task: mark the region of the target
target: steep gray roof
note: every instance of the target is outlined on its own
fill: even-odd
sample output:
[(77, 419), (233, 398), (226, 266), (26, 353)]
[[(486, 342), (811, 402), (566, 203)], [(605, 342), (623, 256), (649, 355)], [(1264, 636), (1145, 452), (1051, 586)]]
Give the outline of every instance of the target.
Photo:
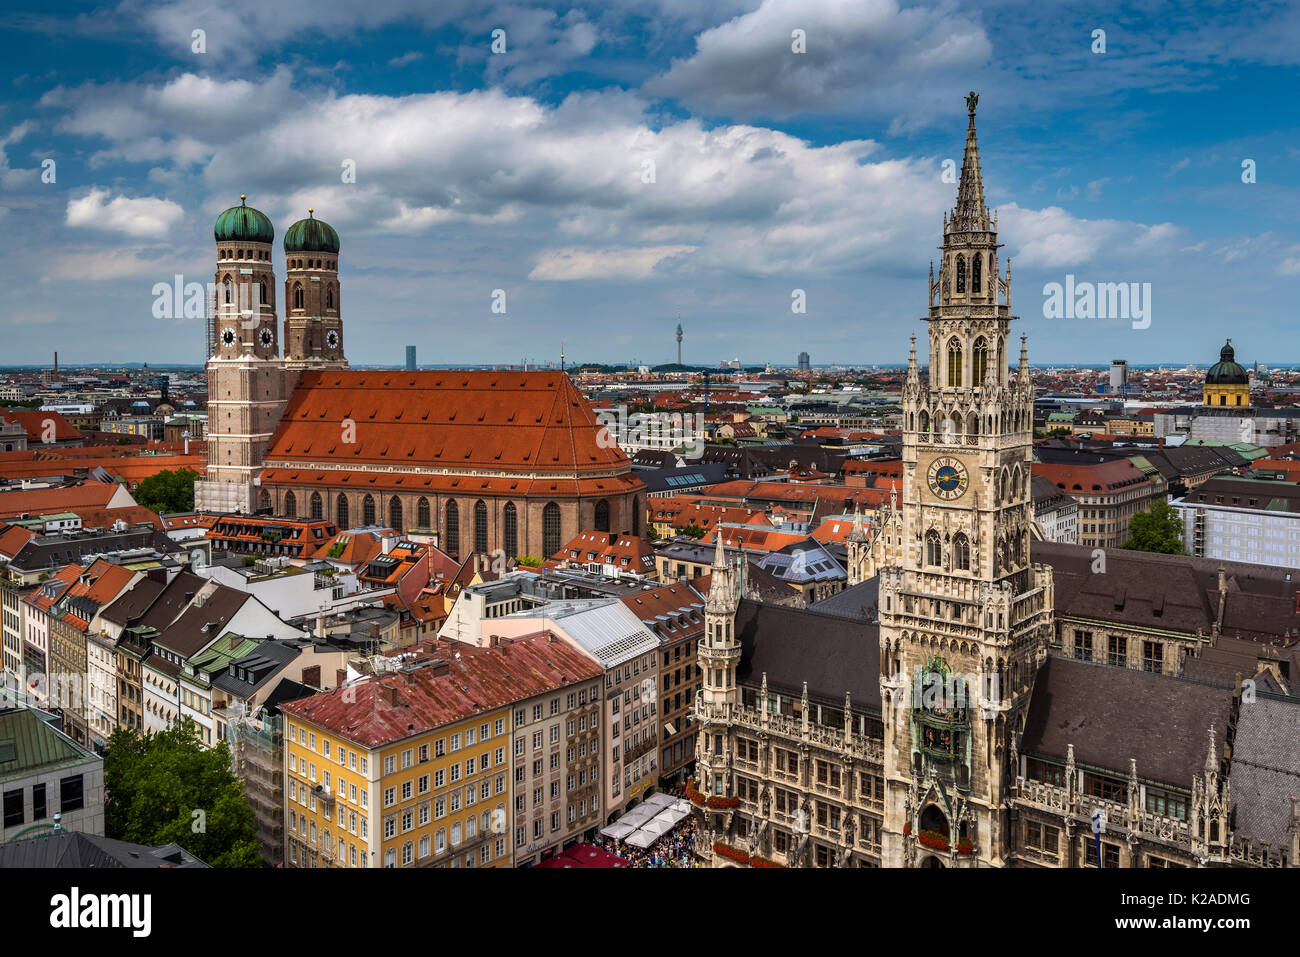
[(799, 696), (806, 680), (811, 699), (842, 708), (846, 691), (851, 694), (854, 709), (880, 714), (879, 669), (879, 631), (877, 625), (807, 609), (761, 604), (745, 599), (740, 602), (736, 618), (736, 633), (743, 646), (737, 677), (745, 685), (758, 687), (765, 672), (770, 690), (793, 696)]
[(74, 831), (61, 831), (0, 845), (0, 869), (13, 868), (117, 869), (162, 868), (208, 868), (207, 864), (174, 843), (158, 847), (135, 844)]
[(1300, 796), (1300, 698), (1258, 694), (1253, 702), (1242, 701), (1231, 759), (1230, 782), (1235, 813), (1234, 830), (1238, 836), (1268, 843), (1276, 848), (1290, 845), (1287, 834), (1292, 796)]
[(1064, 761), (1072, 743), (1076, 762), (1105, 769), (1126, 777), (1130, 759), (1136, 759), (1138, 777), (1190, 789), (1193, 775), (1203, 771), (1209, 743), (1209, 728), (1214, 727), (1217, 746), (1222, 748), (1232, 702), (1232, 689), (1184, 679), (1049, 655), (1036, 679), (1020, 747), (1022, 753)]

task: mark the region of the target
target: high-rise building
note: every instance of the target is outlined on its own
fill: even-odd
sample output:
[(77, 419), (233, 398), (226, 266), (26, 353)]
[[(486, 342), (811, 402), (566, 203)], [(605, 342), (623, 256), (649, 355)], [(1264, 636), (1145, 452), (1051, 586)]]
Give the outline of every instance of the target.
[(416, 371), (417, 367), (416, 352), (416, 345), (408, 345), (406, 348), (406, 356), (405, 371)]
[(1129, 370), (1127, 361), (1123, 359), (1114, 359), (1111, 364), (1109, 382), (1109, 392), (1114, 393), (1123, 393), (1127, 391)]
[(798, 354), (798, 369), (800, 373), (805, 374), (810, 371), (810, 354), (805, 351)]

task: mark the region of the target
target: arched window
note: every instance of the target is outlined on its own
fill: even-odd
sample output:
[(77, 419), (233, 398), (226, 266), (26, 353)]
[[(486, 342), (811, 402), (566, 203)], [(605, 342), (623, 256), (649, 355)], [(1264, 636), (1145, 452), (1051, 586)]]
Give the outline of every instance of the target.
[(480, 499), (474, 505), (474, 550), (480, 554), (488, 552), (488, 516), (486, 504)]
[(266, 489), (263, 489), (260, 494), (259, 501), (259, 508), (269, 510), (271, 507), (271, 499), (269, 493)]
[(295, 284), (293, 296), (294, 298), (294, 309), (302, 309), (304, 305), (304, 298), (303, 287), (299, 284)]
[(972, 355), (973, 363), (973, 384), (977, 387), (982, 386), (985, 380), (988, 361), (988, 344), (984, 338), (980, 337), (974, 344)]
[(972, 268), (972, 291), (978, 294), (981, 290), (981, 266), (982, 256), (977, 254), (973, 257)]
[(340, 530), (349, 528), (349, 509), (346, 497), (341, 493), (337, 496), (336, 509), (336, 520)]
[(962, 346), (955, 336), (948, 344), (947, 355), (947, 387), (959, 388), (962, 386)]
[(962, 570), (968, 570), (970, 566), (970, 551), (969, 542), (964, 534), (958, 533), (953, 540), (953, 562), (954, 568)]
[(362, 509), (362, 524), (368, 526), (376, 524), (376, 509), (374, 497), (368, 494), (363, 498)]
[(327, 289), (326, 304), (326, 308), (332, 309), (334, 304), (333, 293), (332, 287), (331, 289)]
[(929, 415), (927, 411), (921, 410), (918, 416), (918, 431), (924, 434), (930, 432), (930, 426)]
[(608, 502), (602, 499), (596, 503), (594, 521), (596, 531), (610, 532), (610, 511)]
[(267, 289), (265, 281), (261, 281), (259, 284), (259, 306), (268, 304), (267, 293)]
[(284, 501), (284, 513), (286, 517), (293, 518), (297, 516), (296, 498), (293, 492), (291, 491), (286, 493)]
[(318, 492), (313, 492), (309, 502), (309, 513), (311, 518), (315, 520), (323, 519), (323, 504), (321, 496)]
[(442, 853), (446, 848), (446, 842), (447, 836), (445, 828), (439, 828), (435, 835), (435, 853)]
[(518, 522), (516, 506), (511, 502), (506, 504), (504, 511), (503, 548), (506, 558), (514, 558), (518, 556)]
[(389, 505), (389, 514), (388, 521), (390, 526), (401, 535), (403, 529), (403, 511), (401, 502), (397, 496), (393, 496), (390, 500)]
[(422, 497), (417, 501), (417, 526), (421, 529), (429, 529), (431, 525), (430, 508), (428, 498)]
[(233, 301), (234, 284), (232, 280), (228, 275), (223, 282), (224, 298), (224, 304), (231, 304)]
[(451, 825), (450, 840), (452, 847), (459, 845), (461, 842), (461, 838), (462, 826), (460, 822), (456, 822)]
[(444, 549), (448, 554), (455, 555), (459, 554), (459, 519), (457, 503), (453, 500), (447, 503), (444, 533)]
[(413, 844), (410, 840), (403, 844), (402, 851), (402, 862), (403, 866), (409, 866), (413, 861)]
[(965, 258), (958, 254), (956, 265), (956, 292), (963, 293), (966, 291), (966, 275)]
[(559, 506), (552, 502), (547, 504), (543, 510), (543, 558), (549, 558), (559, 551), (561, 544), (561, 519)]
[(939, 566), (942, 562), (942, 553), (941, 540), (937, 531), (931, 530), (926, 534), (926, 565)]

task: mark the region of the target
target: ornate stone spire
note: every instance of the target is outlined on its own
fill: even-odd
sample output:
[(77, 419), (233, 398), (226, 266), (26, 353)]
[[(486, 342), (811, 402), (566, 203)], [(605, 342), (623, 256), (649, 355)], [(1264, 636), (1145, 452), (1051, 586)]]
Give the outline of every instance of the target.
[(848, 537), (849, 541), (860, 542), (865, 542), (867, 538), (863, 524), (861, 512), (859, 503), (855, 502), (854, 517), (852, 528)]
[(979, 95), (972, 91), (966, 99), (969, 117), (967, 136), (956, 205), (947, 225), (949, 232), (986, 231), (990, 229), (989, 213), (985, 204), (975, 123), (975, 112)]

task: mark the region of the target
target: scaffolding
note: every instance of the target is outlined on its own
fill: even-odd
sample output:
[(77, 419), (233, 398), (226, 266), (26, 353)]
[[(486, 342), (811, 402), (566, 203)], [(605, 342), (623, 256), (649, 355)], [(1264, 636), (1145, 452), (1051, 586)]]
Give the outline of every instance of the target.
[(269, 716), (260, 708), (250, 716), (240, 705), (233, 705), (227, 725), (234, 773), (241, 783), (245, 796), (254, 809), (259, 841), (262, 845), (263, 857), (269, 865), (276, 866), (284, 861), (284, 785), (282, 720), (280, 716)]

